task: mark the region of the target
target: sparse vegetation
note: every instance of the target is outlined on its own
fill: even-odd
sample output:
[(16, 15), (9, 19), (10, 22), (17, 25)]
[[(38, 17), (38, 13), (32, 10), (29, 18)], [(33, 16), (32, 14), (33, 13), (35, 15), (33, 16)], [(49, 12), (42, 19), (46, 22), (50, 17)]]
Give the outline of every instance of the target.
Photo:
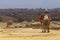
[(8, 26), (13, 24), (13, 21), (12, 20), (8, 20), (7, 23), (7, 27), (10, 27)]
[(3, 22), (3, 18), (1, 16), (0, 18), (0, 22)]
[(52, 18), (52, 21), (60, 21), (60, 18)]
[[(41, 8), (32, 9), (24, 8), (26, 9), (20, 8), (22, 9), (0, 9), (1, 10), (0, 13), (1, 16), (0, 17), (0, 23), (1, 21), (5, 21), (5, 20), (8, 16), (9, 19), (13, 19), (14, 22), (19, 22), (26, 21), (31, 22), (33, 18), (35, 21), (39, 21), (38, 15), (42, 12), (44, 12), (46, 10)], [(53, 17), (52, 21), (53, 20), (56, 21), (60, 21), (60, 9), (59, 11), (60, 8), (56, 8), (54, 9), (48, 9), (48, 11), (51, 16), (52, 17)], [(1, 17), (2, 15), (4, 17)], [(54, 17), (59, 17), (57, 18)], [(9, 11), (9, 12), (8, 13), (8, 11)]]
[(17, 22), (23, 22), (25, 20), (23, 18), (19, 18), (18, 17)]

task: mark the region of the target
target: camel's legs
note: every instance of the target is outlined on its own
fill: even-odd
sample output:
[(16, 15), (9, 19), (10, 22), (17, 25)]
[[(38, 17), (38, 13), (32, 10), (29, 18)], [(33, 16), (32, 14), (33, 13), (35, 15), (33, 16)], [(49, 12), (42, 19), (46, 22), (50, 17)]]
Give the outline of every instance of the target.
[(50, 32), (49, 25), (46, 25), (46, 31), (49, 33)]

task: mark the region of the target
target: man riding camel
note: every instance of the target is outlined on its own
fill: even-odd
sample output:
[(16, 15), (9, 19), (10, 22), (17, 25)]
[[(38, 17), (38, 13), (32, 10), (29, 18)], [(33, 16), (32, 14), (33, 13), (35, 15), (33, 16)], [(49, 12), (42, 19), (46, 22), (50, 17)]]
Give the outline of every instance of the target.
[(42, 27), (42, 32), (47, 32), (45, 31), (50, 32), (49, 30), (49, 27), (51, 19), (51, 18), (48, 13), (47, 11), (45, 12), (44, 13), (40, 15), (40, 20)]

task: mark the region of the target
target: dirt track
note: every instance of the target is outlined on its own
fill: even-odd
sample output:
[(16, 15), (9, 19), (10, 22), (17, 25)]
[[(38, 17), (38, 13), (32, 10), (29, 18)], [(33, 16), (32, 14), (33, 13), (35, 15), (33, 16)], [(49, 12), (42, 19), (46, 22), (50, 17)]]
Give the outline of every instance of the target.
[(41, 30), (40, 29), (36, 29), (26, 28), (16, 28), (12, 29), (0, 29), (0, 40), (60, 40), (60, 30), (51, 30), (50, 33), (41, 33)]

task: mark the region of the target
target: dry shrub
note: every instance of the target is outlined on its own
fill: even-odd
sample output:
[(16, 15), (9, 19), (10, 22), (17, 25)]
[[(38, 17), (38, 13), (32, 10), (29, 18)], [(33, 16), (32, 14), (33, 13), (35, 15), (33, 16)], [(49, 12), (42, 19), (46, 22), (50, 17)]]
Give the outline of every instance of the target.
[(31, 25), (33, 29), (39, 29), (41, 25), (39, 24), (41, 23), (32, 23)]
[(12, 20), (8, 20), (7, 23), (7, 27), (10, 27), (8, 26), (13, 24), (13, 21)]
[(31, 28), (31, 24), (26, 24), (27, 29), (28, 28)]

